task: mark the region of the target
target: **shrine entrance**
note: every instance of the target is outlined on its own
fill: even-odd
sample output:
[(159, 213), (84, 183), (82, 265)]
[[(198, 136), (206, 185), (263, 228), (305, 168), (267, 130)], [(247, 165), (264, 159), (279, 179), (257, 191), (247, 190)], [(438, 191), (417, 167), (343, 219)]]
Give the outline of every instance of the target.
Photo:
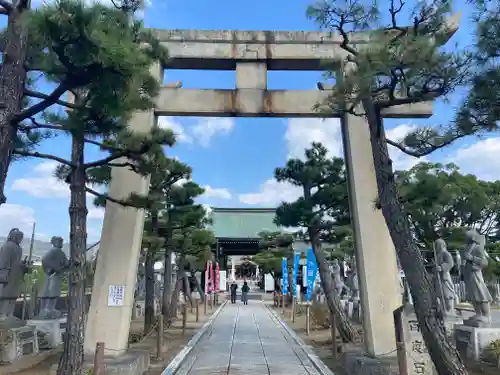
[[(154, 110), (138, 113), (131, 118), (129, 126), (132, 131), (148, 130), (155, 126), (158, 116), (269, 117), (336, 117), (341, 121), (345, 161), (348, 177), (350, 208), (354, 232), (366, 350), (370, 356), (376, 357), (396, 350), (393, 312), (401, 303), (401, 298), (395, 250), (384, 218), (380, 210), (374, 210), (373, 203), (378, 193), (368, 125), (364, 117), (347, 114), (317, 112), (316, 105), (325, 101), (330, 95), (329, 90), (267, 90), (267, 70), (323, 71), (326, 62), (339, 61), (339, 75), (347, 74), (347, 52), (341, 47), (342, 37), (336, 33), (296, 31), (180, 30), (152, 30), (169, 52), (169, 62), (160, 62), (151, 68), (152, 75), (162, 82), (164, 69), (236, 70), (235, 89), (184, 89), (177, 85), (166, 85), (161, 88)], [(85, 335), (85, 351), (92, 353), (97, 342), (106, 342), (106, 354), (117, 355), (128, 348), (130, 302), (121, 307), (108, 307), (106, 293), (111, 285), (126, 285), (125, 301), (132, 301), (137, 268), (139, 251), (143, 232), (144, 212), (109, 203), (106, 207), (101, 243), (102, 253), (96, 266), (95, 283), (102, 286), (93, 293)], [(217, 258), (229, 256), (231, 251), (258, 251), (258, 231), (275, 228), (272, 219), (275, 209), (271, 209), (271, 217), (243, 236), (238, 234), (243, 228), (238, 220), (227, 224), (228, 232), (220, 236), (216, 249)], [(126, 197), (132, 192), (143, 194), (148, 191), (148, 180), (125, 168), (113, 168), (109, 194), (115, 197)], [(432, 116), (432, 102), (386, 108), (381, 114), (386, 118), (424, 118)], [(371, 45), (371, 31), (352, 33), (350, 38), (359, 50)], [(259, 208), (248, 215), (260, 216)]]

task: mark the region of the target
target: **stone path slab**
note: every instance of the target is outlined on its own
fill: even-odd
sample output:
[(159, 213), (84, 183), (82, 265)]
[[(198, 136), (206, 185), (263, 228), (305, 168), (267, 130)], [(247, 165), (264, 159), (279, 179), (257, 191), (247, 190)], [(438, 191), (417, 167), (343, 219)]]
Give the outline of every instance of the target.
[(244, 305), (240, 302), (236, 304), (227, 304), (216, 318), (207, 332), (194, 348), (179, 369), (176, 374), (183, 375), (320, 375), (306, 354), (285, 329), (273, 319), (268, 309), (259, 301), (249, 301), (248, 305)]

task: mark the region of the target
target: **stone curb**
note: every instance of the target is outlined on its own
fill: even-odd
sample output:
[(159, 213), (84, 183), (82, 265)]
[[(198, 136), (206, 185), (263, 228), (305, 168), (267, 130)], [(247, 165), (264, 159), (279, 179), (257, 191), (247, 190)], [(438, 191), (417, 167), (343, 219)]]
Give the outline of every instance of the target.
[(197, 344), (216, 318), (227, 303), (225, 300), (217, 309), (208, 320), (198, 331), (191, 339), (181, 351), (177, 354), (163, 371), (160, 375), (171, 375), (175, 374), (180, 367), (184, 362), (187, 357), (191, 352), (196, 344)]
[(273, 311), (266, 303), (266, 307), (274, 320), (276, 320), (286, 331), (304, 352), (317, 370), (320, 374), (325, 375), (335, 375), (314, 352), (311, 346), (306, 344), (296, 333), (296, 332), (287, 325), (278, 315), (275, 311)]

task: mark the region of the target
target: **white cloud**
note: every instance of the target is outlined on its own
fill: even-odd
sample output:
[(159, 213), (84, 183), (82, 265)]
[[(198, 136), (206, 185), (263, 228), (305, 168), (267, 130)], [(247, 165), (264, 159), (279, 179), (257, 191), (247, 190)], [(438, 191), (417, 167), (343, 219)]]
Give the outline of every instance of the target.
[(227, 134), (233, 129), (234, 125), (234, 120), (230, 118), (201, 118), (197, 124), (192, 127), (192, 132), (193, 136), (197, 139), (200, 144), (205, 147), (209, 146), (211, 140), (215, 135), (220, 134)]
[[(389, 153), (391, 158), (393, 162), (393, 168), (396, 170), (407, 170), (419, 163), (426, 161), (426, 157), (418, 158), (414, 157), (406, 154), (397, 149), (392, 146), (389, 146)], [(409, 133), (415, 130), (417, 127), (416, 125), (408, 124), (403, 124), (391, 129), (386, 130), (386, 134), (387, 138), (393, 141), (401, 141)]]
[(239, 201), (245, 204), (252, 205), (258, 205), (260, 204), (270, 206), (275, 206), (283, 201), (288, 202), (293, 201), (301, 195), (301, 190), (300, 188), (287, 183), (282, 183), (278, 182), (274, 179), (267, 179), (260, 187), (259, 191), (255, 193), (239, 194)]
[(196, 143), (204, 147), (208, 147), (215, 136), (220, 135), (229, 134), (234, 127), (234, 119), (230, 118), (218, 118), (214, 117), (210, 118), (197, 118), (195, 123), (192, 125), (184, 125), (176, 121), (175, 118), (167, 117), (160, 117), (158, 121), (160, 127), (167, 129), (171, 129), (176, 136), (178, 142), (190, 144)]
[[(59, 163), (48, 160), (40, 163), (33, 168), (33, 172), (30, 176), (14, 180), (11, 188), (14, 191), (21, 191), (38, 198), (50, 198), (69, 199), (70, 195), (69, 185), (55, 177), (54, 177), (53, 173)], [(88, 207), (94, 206), (92, 202), (94, 198), (93, 194), (87, 193)], [(103, 188), (94, 186), (93, 189), (99, 192), (102, 192)], [(96, 218), (94, 212), (92, 218)]]
[(87, 219), (92, 220), (103, 220), (105, 211), (103, 208), (97, 207), (91, 207), (93, 208), (89, 208), (88, 211)]
[(223, 199), (227, 200), (232, 198), (232, 195), (228, 189), (224, 188), (214, 188), (209, 185), (205, 185), (203, 188), (205, 189), (203, 196), (208, 198)]
[(468, 173), (476, 175), (479, 178), (485, 180), (500, 180), (500, 170), (498, 167), (498, 160), (500, 160), (500, 138), (496, 137), (481, 140), (477, 142), (457, 150), (452, 156), (448, 158), (447, 162), (452, 162), (458, 165), (463, 173)]
[(34, 177), (28, 177), (15, 180), (12, 185), (12, 190), (25, 192), (30, 195), (40, 198), (69, 198), (69, 189), (67, 184), (53, 176), (53, 172), (58, 164), (56, 161), (44, 161), (36, 166), (33, 170)]
[(25, 238), (31, 236), (33, 223), (35, 222), (34, 211), (33, 209), (28, 207), (16, 204), (9, 204), (8, 203), (0, 205), (0, 234), (5, 237), (12, 228), (18, 228), (25, 233)]
[(158, 127), (165, 129), (170, 129), (175, 134), (177, 142), (186, 143), (192, 143), (193, 141), (192, 137), (187, 134), (183, 126), (170, 117), (160, 117), (158, 120)]
[[(310, 147), (312, 142), (319, 142), (327, 148), (331, 157), (343, 157), (343, 149), (341, 128), (339, 119), (305, 119), (297, 118), (288, 120), (288, 126), (285, 135), (285, 139), (287, 143), (288, 154), (288, 158), (305, 158), (304, 153), (305, 149)], [(259, 191), (254, 193), (248, 193), (239, 195), (240, 202), (250, 205), (265, 205), (272, 206), (284, 201), (292, 201), (302, 194), (300, 189), (287, 183), (279, 183), (275, 180), (271, 178), (264, 182), (260, 187)], [(394, 169), (407, 169), (419, 162), (424, 160), (409, 156), (390, 146), (389, 151), (394, 164)], [(390, 139), (399, 140), (403, 138), (406, 134), (414, 129), (413, 125), (403, 124), (387, 131), (387, 135)]]
[[(221, 199), (228, 200), (232, 198), (232, 195), (230, 191), (226, 188), (215, 188), (209, 185), (205, 185), (201, 187), (206, 190), (205, 191), (203, 195), (200, 197), (208, 198)], [(188, 182), (193, 181), (190, 179), (180, 179), (174, 183), (174, 185), (181, 186)]]
[(339, 119), (303, 119), (297, 118), (288, 120), (288, 126), (285, 135), (285, 139), (287, 143), (289, 158), (303, 158), (305, 149), (310, 147), (312, 142), (320, 142), (327, 148), (332, 156), (340, 156), (343, 154), (342, 145), (342, 139), (340, 123)]

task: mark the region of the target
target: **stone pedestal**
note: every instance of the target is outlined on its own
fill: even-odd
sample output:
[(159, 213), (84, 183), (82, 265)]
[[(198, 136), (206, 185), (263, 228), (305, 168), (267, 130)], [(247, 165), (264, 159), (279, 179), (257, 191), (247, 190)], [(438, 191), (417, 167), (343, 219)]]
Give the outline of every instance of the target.
[(455, 326), (459, 325), (463, 325), (463, 319), (459, 316), (447, 315), (446, 317), (445, 315), (444, 323), (446, 331), (448, 336), (451, 341), (454, 341), (455, 337)]
[(37, 328), (39, 337), (39, 347), (42, 349), (50, 349), (58, 347), (62, 342), (62, 334), (60, 320), (58, 319), (49, 319), (45, 320), (31, 320), (27, 323), (34, 326)]
[(455, 325), (455, 333), (456, 347), (464, 359), (465, 358), (476, 360), (480, 360), (485, 350), (491, 342), (500, 339), (500, 327), (488, 328), (472, 327), (464, 325)]
[(39, 350), (38, 343), (37, 330), (35, 326), (25, 325), (24, 326), (12, 328), (0, 328), (2, 332), (1, 345), (5, 347), (0, 352), (0, 361), (7, 363), (11, 363), (27, 355), (38, 354)]

